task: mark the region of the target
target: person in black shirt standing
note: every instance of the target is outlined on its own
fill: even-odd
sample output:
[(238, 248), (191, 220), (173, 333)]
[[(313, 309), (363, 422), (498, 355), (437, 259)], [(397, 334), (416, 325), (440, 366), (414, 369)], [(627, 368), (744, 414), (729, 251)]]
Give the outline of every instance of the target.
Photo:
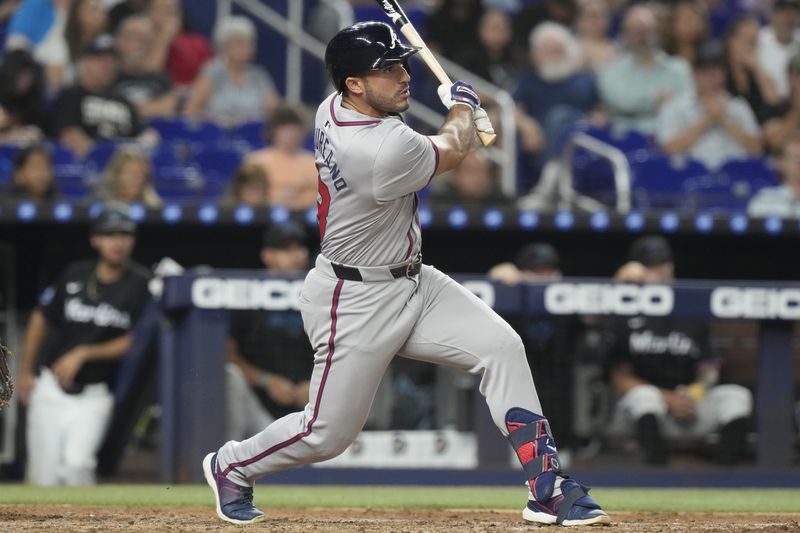
[[(227, 369), (228, 388), (229, 436), (234, 439), (240, 439), (262, 430), (274, 420), (303, 408), (308, 401), (309, 381), (313, 367), (314, 352), (305, 333), (300, 312), (295, 308), (283, 310), (254, 310), (232, 311), (229, 318), (228, 362)], [(275, 224), (265, 229), (260, 257), (269, 274), (280, 276), (292, 276), (307, 272), (309, 260), (306, 230), (300, 225), (292, 221), (282, 224)]]
[[(744, 451), (753, 402), (751, 391), (739, 385), (731, 384), (718, 385), (720, 362), (711, 352), (707, 324), (699, 321), (678, 320), (667, 317), (636, 316), (619, 322), (609, 360), (611, 385), (618, 398), (613, 427), (624, 432), (635, 430), (646, 463), (656, 465), (666, 463), (668, 459), (666, 440), (688, 441), (701, 439), (716, 431), (720, 433), (720, 440), (712, 456), (719, 464), (733, 464), (740, 459)], [(634, 242), (629, 253), (630, 261), (617, 272), (618, 281), (642, 283), (672, 283), (674, 268), (672, 252), (666, 240), (656, 236), (645, 236)]]
[(100, 257), (95, 261), (81, 261), (69, 265), (56, 282), (42, 293), (39, 304), (30, 317), (25, 336), (18, 388), (20, 401), (28, 407), (28, 479), (34, 485), (91, 485), (95, 478), (96, 455), (112, 413), (113, 405), (112, 387), (120, 359), (128, 350), (132, 341), (131, 332), (148, 301), (149, 271), (129, 260), (135, 241), (135, 225), (124, 206), (109, 203), (92, 223), (90, 241)]

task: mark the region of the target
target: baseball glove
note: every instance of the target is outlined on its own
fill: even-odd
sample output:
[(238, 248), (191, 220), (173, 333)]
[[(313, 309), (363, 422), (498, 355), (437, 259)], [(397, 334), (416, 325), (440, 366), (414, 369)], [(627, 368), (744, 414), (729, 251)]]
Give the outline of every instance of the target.
[(14, 388), (14, 382), (12, 377), (9, 363), (9, 359), (12, 355), (12, 351), (0, 342), (0, 409), (5, 408), (10, 402)]

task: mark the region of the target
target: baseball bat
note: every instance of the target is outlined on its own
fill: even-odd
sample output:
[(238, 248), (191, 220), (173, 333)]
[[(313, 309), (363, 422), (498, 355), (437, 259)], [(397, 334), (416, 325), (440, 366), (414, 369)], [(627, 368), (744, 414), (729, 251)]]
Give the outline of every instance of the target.
[[(419, 55), (439, 81), (443, 84), (452, 85), (452, 81), (437, 60), (409, 20), (400, 6), (397, 0), (376, 0), (385, 13), (405, 37), (411, 45), (420, 48)], [(495, 143), (497, 135), (478, 131), (478, 136), (484, 146), (489, 147)]]

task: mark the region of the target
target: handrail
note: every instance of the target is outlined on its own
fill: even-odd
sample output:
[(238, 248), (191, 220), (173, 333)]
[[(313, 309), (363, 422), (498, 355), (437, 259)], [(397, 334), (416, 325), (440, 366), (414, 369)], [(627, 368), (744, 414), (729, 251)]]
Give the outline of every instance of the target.
[[(291, 101), (299, 101), (299, 77), (302, 73), (300, 66), (300, 49), (324, 62), (325, 45), (302, 29), (302, 7), (291, 7), (302, 2), (290, 2), (289, 19), (285, 17), (259, 0), (227, 0), (232, 4), (236, 4), (247, 10), (275, 31), (287, 38), (290, 46), (287, 52), (287, 98)], [(489, 157), (498, 164), (500, 170), (501, 186), (504, 193), (512, 196), (516, 194), (516, 124), (514, 116), (515, 103), (508, 92), (481, 78), (444, 57), (438, 56), (443, 68), (456, 78), (468, 80), (479, 92), (491, 95), (500, 109), (501, 117), (500, 132), (503, 144), (489, 151)], [(442, 124), (444, 115), (423, 105), (419, 101), (412, 99), (408, 114), (435, 128)]]
[(616, 211), (622, 213), (630, 212), (631, 205), (631, 171), (629, 162), (622, 151), (616, 147), (602, 141), (583, 132), (577, 132), (570, 139), (562, 154), (561, 161), (561, 170), (558, 189), (561, 200), (571, 202), (575, 196), (572, 171), (572, 162), (576, 148), (580, 146), (608, 160), (613, 167), (616, 196)]

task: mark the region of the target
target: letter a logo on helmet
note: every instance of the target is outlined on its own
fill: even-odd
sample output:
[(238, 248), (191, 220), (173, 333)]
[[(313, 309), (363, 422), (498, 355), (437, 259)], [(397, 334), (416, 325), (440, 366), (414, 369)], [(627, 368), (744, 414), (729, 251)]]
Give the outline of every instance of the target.
[(403, 44), (390, 26), (384, 22), (371, 21), (356, 24), (342, 30), (333, 37), (327, 46), (325, 56), (326, 66), (331, 79), (338, 92), (345, 92), (345, 81), (348, 77), (361, 75), (369, 71), (385, 68), (399, 63), (408, 67), (407, 63), (409, 58), (418, 52), (419, 48), (414, 47)]

